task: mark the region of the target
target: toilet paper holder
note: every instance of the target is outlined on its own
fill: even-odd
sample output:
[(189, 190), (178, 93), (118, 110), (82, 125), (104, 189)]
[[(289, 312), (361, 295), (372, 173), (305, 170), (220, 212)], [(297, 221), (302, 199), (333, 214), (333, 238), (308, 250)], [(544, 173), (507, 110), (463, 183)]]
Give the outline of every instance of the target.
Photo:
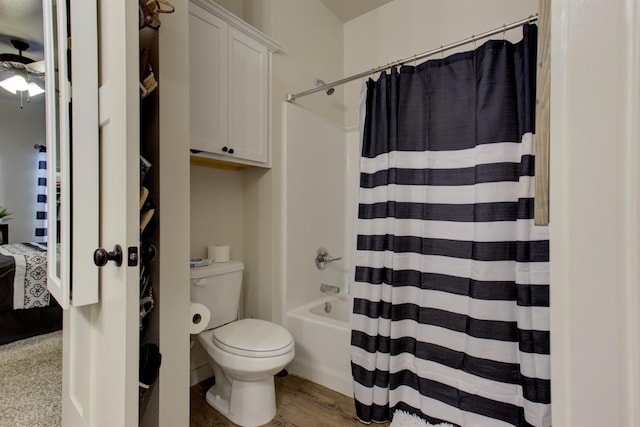
[(317, 250), (315, 258), (315, 263), (316, 267), (320, 270), (324, 270), (329, 263), (343, 259), (340, 257), (332, 257), (328, 252), (326, 248), (321, 247)]

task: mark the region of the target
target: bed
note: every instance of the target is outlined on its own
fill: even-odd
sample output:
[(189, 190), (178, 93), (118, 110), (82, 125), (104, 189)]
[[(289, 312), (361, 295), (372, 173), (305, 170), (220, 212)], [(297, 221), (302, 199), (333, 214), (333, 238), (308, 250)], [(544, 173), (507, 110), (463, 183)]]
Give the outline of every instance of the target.
[(26, 338), (62, 329), (62, 309), (47, 290), (47, 257), (46, 246), (38, 243), (17, 243), (13, 244), (0, 245), (0, 345)]

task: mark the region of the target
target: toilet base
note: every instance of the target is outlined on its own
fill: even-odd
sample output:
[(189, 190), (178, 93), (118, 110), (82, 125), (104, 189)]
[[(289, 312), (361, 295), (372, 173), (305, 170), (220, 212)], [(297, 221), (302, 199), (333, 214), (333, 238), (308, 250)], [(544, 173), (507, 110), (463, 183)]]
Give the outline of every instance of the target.
[(263, 425), (272, 420), (276, 414), (276, 406), (275, 389), (273, 375), (262, 380), (250, 381), (231, 380), (231, 387), (225, 387), (223, 381), (219, 385), (216, 378), (216, 384), (207, 391), (206, 398), (207, 403), (231, 421), (243, 427), (255, 427)]

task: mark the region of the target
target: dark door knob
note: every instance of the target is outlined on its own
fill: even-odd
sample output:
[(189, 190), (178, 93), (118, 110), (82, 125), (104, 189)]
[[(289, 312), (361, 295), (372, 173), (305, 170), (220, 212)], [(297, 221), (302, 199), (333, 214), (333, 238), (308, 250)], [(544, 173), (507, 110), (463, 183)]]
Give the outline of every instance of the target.
[(226, 152), (228, 151), (228, 147), (224, 146), (221, 150), (221, 151)]
[(93, 256), (95, 265), (99, 267), (106, 265), (108, 261), (114, 261), (117, 266), (121, 266), (123, 257), (122, 249), (120, 245), (115, 245), (113, 252), (107, 252), (105, 249), (101, 248), (96, 249)]
[(234, 149), (232, 148), (231, 147), (228, 151), (229, 154), (233, 154), (234, 153)]

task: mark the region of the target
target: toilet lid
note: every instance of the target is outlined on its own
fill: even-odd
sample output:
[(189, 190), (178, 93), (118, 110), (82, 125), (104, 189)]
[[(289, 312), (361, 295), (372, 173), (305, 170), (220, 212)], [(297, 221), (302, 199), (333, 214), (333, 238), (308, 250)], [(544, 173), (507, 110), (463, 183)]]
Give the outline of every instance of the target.
[(280, 355), (286, 353), (292, 349), (294, 344), (292, 336), (289, 331), (277, 324), (258, 319), (241, 319), (220, 327), (213, 330), (213, 342), (220, 348), (228, 352), (238, 355), (252, 357), (271, 357)]

